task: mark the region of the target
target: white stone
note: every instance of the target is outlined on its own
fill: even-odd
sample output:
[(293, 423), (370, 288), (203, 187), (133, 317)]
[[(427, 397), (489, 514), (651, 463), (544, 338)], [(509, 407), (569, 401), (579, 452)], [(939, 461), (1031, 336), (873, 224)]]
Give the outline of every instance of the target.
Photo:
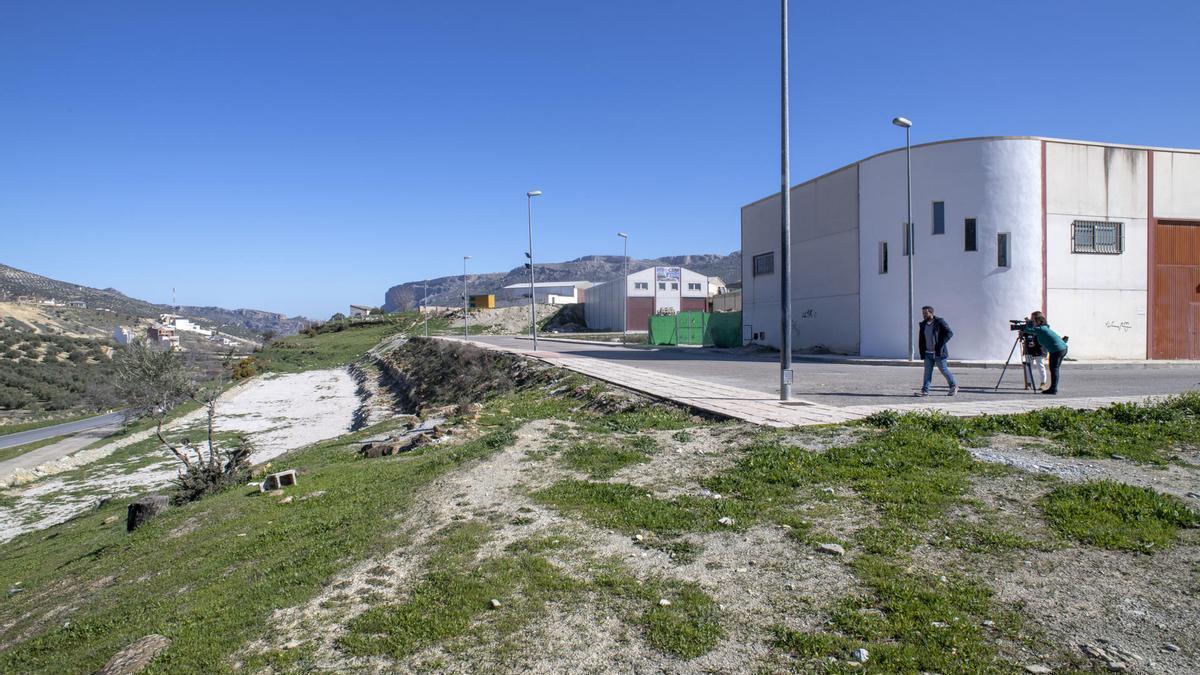
[(869, 653), (867, 649), (863, 648), (857, 648), (851, 655), (854, 660), (864, 664), (869, 658)]
[(663, 598), (658, 601), (659, 606), (665, 607), (669, 607), (672, 603), (667, 599)]
[(840, 556), (845, 554), (845, 550), (841, 545), (834, 543), (821, 543), (816, 546), (816, 551), (827, 554)]

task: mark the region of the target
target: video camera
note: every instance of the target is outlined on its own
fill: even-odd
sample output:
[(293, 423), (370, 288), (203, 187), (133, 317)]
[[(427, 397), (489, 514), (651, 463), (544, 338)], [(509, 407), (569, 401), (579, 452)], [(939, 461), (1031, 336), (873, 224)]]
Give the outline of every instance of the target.
[(1009, 320), (1010, 326), (1010, 331), (1018, 331), (1023, 330), (1029, 325), (1029, 321), (1025, 319), (1017, 319), (1015, 320)]

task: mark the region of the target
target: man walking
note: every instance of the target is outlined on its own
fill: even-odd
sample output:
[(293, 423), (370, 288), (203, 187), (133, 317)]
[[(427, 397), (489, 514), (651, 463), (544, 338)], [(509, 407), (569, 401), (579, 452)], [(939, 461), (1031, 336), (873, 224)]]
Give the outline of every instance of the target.
[(919, 348), (924, 360), (924, 372), (922, 388), (916, 395), (921, 397), (928, 396), (932, 378), (933, 369), (935, 364), (949, 385), (948, 396), (953, 396), (959, 391), (955, 379), (947, 365), (948, 354), (947, 345), (953, 334), (947, 323), (943, 318), (935, 316), (933, 308), (925, 305), (922, 309), (923, 320), (917, 326)]

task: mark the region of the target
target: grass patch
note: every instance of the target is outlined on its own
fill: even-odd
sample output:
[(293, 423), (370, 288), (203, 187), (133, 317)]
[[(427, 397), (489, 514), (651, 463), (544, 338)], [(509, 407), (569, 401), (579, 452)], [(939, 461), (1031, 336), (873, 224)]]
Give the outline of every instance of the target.
[(124, 516), (125, 502), (110, 504), (62, 525), (19, 537), (0, 549), (0, 586), (28, 589), (0, 606), (1, 641), (29, 635), (0, 653), (0, 672), (92, 672), (122, 647), (147, 634), (160, 632), (173, 640), (171, 648), (154, 663), (174, 672), (214, 672), (227, 669), (226, 656), (263, 630), (273, 610), (303, 603), (335, 572), (356, 561), (395, 547), (393, 515), (404, 512), (418, 488), (462, 463), (490, 455), (513, 441), (512, 424), (503, 424), (467, 444), (455, 446), (428, 446), (397, 461), (358, 461), (347, 444), (376, 432), (375, 427), (290, 454), (286, 463), (304, 470), (299, 487), (288, 491), (300, 498), (320, 490), (326, 494), (284, 506), (252, 489), (234, 489), (167, 512), (129, 535), (118, 525), (98, 527), (108, 515)]
[[(578, 591), (580, 585), (543, 558), (529, 551), (519, 551), (487, 560), (477, 565), (471, 564), (478, 550), (488, 538), (486, 526), (477, 522), (453, 526), (440, 537), (428, 566), (431, 570), (412, 591), (405, 603), (372, 607), (350, 623), (348, 634), (339, 641), (341, 648), (354, 655), (385, 655), (395, 659), (401, 659), (434, 644), (441, 644), (469, 633), (491, 632), (490, 638), (502, 640), (529, 622), (547, 603), (564, 599), (571, 593)], [(495, 608), (490, 605), (493, 598), (502, 604)]]
[(842, 600), (833, 607), (829, 631), (804, 633), (781, 626), (775, 627), (775, 647), (818, 668), (828, 667), (827, 658), (848, 659), (853, 650), (861, 647), (869, 650), (868, 669), (875, 672), (896, 673), (930, 672), (971, 674), (1015, 672), (1017, 668), (1000, 657), (992, 639), (984, 634), (983, 620), (991, 620), (998, 634), (1013, 638), (1020, 630), (1020, 619), (1016, 614), (998, 610), (992, 603), (992, 592), (985, 586), (960, 577), (940, 578), (914, 573), (876, 556), (867, 555), (852, 564), (867, 593)]
[(1119, 403), (1095, 411), (1084, 411), (1065, 408), (1048, 408), (1016, 415), (959, 418), (938, 414), (899, 414), (889, 411), (870, 416), (865, 423), (884, 428), (906, 428), (921, 429), (958, 438), (979, 445), (991, 434), (998, 433), (1051, 439), (1060, 446), (1060, 452), (1069, 456), (1107, 458), (1117, 455), (1139, 462), (1163, 465), (1170, 461), (1173, 448), (1194, 449), (1200, 446), (1200, 392), (1189, 392), (1147, 404)]
[(636, 436), (628, 439), (622, 439), (617, 445), (592, 441), (586, 441), (575, 444), (561, 455), (563, 463), (570, 468), (589, 475), (593, 479), (608, 479), (619, 470), (629, 465), (648, 462), (657, 445), (652, 438), (645, 436)]
[(1063, 535), (1085, 544), (1107, 549), (1148, 552), (1165, 549), (1171, 545), (1180, 529), (1200, 527), (1200, 517), (1177, 498), (1146, 489), (1108, 481), (1098, 481), (1058, 487), (1039, 500), (1038, 504), (1053, 528)]
[[(693, 583), (655, 577), (640, 580), (621, 570), (615, 563), (596, 576), (592, 583), (592, 588), (609, 598), (626, 601), (627, 619), (643, 626), (647, 641), (655, 648), (667, 654), (686, 659), (694, 658), (710, 652), (725, 634), (720, 624), (720, 610), (714, 599)], [(669, 601), (668, 605), (659, 604), (662, 599)]]
[(275, 340), (252, 357), (256, 371), (263, 372), (292, 373), (343, 366), (352, 362), (387, 337), (406, 331), (412, 332), (420, 322), (415, 313), (405, 313), (395, 320), (356, 324), (336, 332), (324, 332), (311, 335), (295, 335)]

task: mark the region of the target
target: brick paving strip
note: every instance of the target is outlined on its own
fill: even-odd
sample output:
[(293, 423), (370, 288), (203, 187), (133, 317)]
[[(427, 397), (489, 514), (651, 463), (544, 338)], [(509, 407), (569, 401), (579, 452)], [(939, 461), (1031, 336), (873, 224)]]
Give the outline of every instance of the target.
[(841, 423), (863, 418), (884, 410), (903, 412), (936, 411), (954, 416), (967, 417), (985, 414), (1015, 414), (1048, 407), (1068, 407), (1078, 409), (1096, 409), (1120, 402), (1143, 402), (1159, 396), (1141, 396), (1067, 398), (1043, 397), (995, 401), (923, 402), (918, 403), (837, 407), (796, 399), (786, 403), (761, 392), (662, 373), (578, 355), (515, 349), (481, 342), (468, 341), (477, 347), (509, 352), (529, 357), (603, 381), (652, 396), (725, 417), (740, 419), (757, 425), (781, 428)]

